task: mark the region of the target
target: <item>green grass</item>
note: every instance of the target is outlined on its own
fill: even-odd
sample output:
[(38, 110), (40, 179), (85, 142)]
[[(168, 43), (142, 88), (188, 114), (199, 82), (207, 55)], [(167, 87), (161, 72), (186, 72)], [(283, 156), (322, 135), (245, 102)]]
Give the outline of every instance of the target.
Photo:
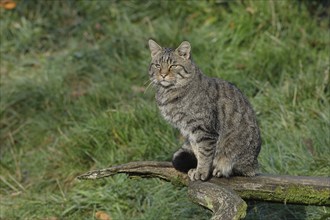
[[(248, 96), (256, 111), (261, 128), (263, 143), (260, 159), (262, 173), (319, 176), (330, 176), (330, 133), (329, 54), (330, 50), (329, 21), (322, 10), (329, 14), (318, 1), (195, 1), (44, 1), (20, 0), (15, 10), (10, 11), (0, 8), (1, 97), (0, 104), (0, 219), (95, 219), (96, 211), (104, 211), (114, 219), (210, 219), (210, 212), (188, 201), (186, 189), (155, 179), (129, 179), (125, 174), (98, 181), (77, 181), (75, 177), (89, 170), (132, 161), (147, 160), (169, 160), (182, 141), (179, 133), (162, 119), (155, 104), (153, 88), (146, 89), (148, 82), (147, 68), (150, 60), (147, 39), (153, 38), (162, 45), (177, 47), (183, 39), (191, 41), (194, 60), (207, 75), (219, 77), (234, 83)], [(319, 219), (329, 214), (329, 207), (299, 206), (250, 202), (247, 219)]]

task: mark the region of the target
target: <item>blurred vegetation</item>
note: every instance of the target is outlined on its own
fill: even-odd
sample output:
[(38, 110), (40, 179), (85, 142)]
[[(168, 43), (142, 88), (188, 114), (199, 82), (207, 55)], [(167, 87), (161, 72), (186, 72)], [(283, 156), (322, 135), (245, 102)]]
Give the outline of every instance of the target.
[[(204, 1), (118, 1), (56, 0), (52, 1), (18, 0), (11, 10), (0, 8), (1, 99), (0, 108), (0, 219), (95, 219), (102, 211), (113, 219), (209, 219), (210, 213), (188, 201), (186, 189), (159, 180), (129, 179), (124, 175), (100, 181), (78, 182), (74, 177), (89, 170), (132, 161), (145, 160), (169, 160), (182, 141), (178, 132), (165, 122), (158, 113), (152, 88), (146, 89), (148, 82), (147, 68), (150, 60), (147, 39), (153, 38), (162, 45), (177, 47), (183, 39), (191, 41), (194, 60), (207, 75), (219, 77), (234, 83), (248, 96), (256, 110), (262, 133), (263, 143), (260, 159), (262, 173), (319, 176), (330, 176), (330, 151), (329, 56), (330, 52), (329, 19), (329, 2), (320, 0), (264, 1), (245, 0), (239, 1), (214, 0)], [(298, 206), (277, 204), (250, 202), (247, 219), (325, 219), (330, 213), (329, 207)]]

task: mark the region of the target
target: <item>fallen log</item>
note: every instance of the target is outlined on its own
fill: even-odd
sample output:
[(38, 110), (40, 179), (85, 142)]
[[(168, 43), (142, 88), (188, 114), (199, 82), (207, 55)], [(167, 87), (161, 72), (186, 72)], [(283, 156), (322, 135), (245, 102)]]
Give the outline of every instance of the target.
[(212, 220), (226, 220), (231, 219), (235, 220), (244, 218), (246, 214), (247, 205), (243, 199), (248, 200), (255, 200), (296, 204), (309, 205), (330, 206), (330, 178), (326, 177), (288, 176), (263, 174), (253, 177), (248, 177), (212, 178), (206, 182), (199, 181), (191, 182), (186, 174), (175, 170), (171, 162), (142, 161), (144, 162), (133, 162), (98, 170), (88, 172), (77, 177), (80, 180), (105, 178), (111, 176), (122, 173), (128, 174), (130, 176), (138, 176), (148, 178), (156, 177), (170, 182), (176, 185), (188, 186), (188, 193), (191, 200), (196, 203), (205, 207), (213, 212)]
[[(316, 205), (321, 206), (330, 206), (330, 177), (324, 177), (292, 176), (282, 175), (261, 174), (254, 177), (242, 177), (218, 178), (211, 178), (208, 182), (224, 187), (230, 188), (236, 192), (240, 197), (246, 200), (256, 200), (274, 202), (279, 202), (289, 204)], [(142, 161), (144, 162), (132, 162), (112, 167), (88, 172), (77, 177), (79, 179), (97, 179), (115, 175), (115, 174), (124, 173), (130, 176), (138, 176), (150, 178), (156, 177), (177, 184), (187, 186), (190, 182), (187, 175), (174, 169), (171, 162)]]

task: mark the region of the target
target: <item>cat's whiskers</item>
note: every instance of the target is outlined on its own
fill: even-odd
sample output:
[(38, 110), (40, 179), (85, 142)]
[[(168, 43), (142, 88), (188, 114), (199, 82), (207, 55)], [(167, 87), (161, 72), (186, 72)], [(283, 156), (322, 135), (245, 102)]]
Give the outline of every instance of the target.
[(146, 84), (150, 83), (151, 80), (149, 79), (143, 83), (143, 86), (148, 85)]
[[(151, 80), (147, 80), (150, 81), (147, 87), (145, 88), (144, 93), (145, 95), (146, 93), (149, 88), (153, 83), (153, 81)], [(146, 85), (146, 84), (147, 83), (143, 84)]]

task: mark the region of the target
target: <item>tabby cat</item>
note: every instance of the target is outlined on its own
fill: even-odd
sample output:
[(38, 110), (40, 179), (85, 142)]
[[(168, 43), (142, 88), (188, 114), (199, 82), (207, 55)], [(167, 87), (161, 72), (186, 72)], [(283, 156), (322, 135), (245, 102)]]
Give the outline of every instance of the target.
[(193, 181), (198, 180), (206, 180), (211, 176), (222, 177), (228, 177), (232, 175), (255, 176), (258, 169), (258, 162), (257, 157), (261, 147), (261, 138), (254, 111), (247, 99), (233, 84), (217, 78), (212, 78), (205, 76), (191, 58), (191, 48), (190, 43), (186, 41), (182, 42), (177, 49), (165, 48), (161, 47), (154, 40), (149, 40), (149, 45), (152, 59), (149, 69), (150, 80), (156, 89), (156, 100), (161, 113), (166, 120), (175, 127), (178, 128), (186, 140), (182, 147), (173, 155), (173, 165), (177, 170), (188, 173), (189, 178)]

